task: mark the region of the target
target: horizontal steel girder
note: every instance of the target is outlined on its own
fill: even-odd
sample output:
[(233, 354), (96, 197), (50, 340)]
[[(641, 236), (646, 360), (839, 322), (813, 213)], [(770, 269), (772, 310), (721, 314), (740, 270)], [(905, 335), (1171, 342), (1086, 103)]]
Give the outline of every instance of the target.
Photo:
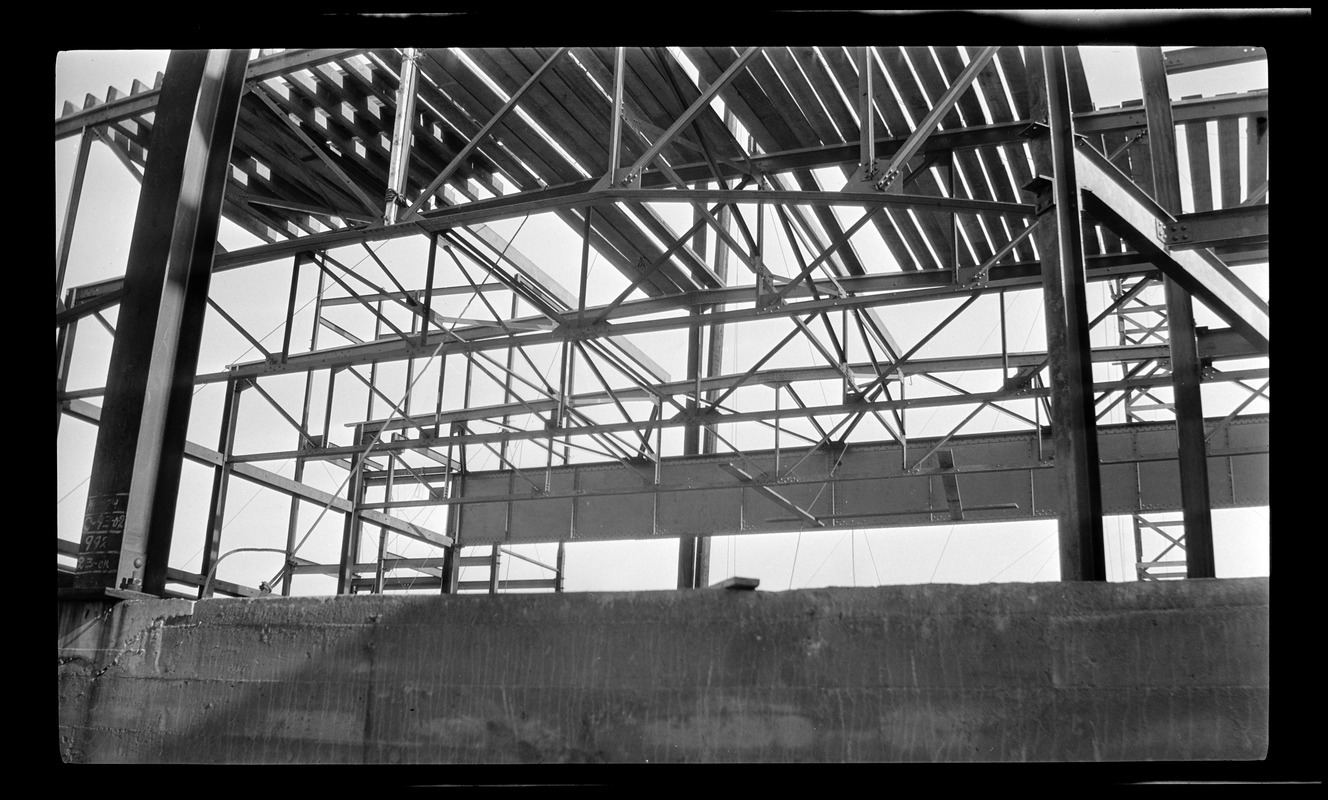
[[(407, 430), (440, 424), (446, 426), (459, 421), (502, 418), (511, 415), (550, 411), (557, 407), (556, 400), (528, 400), (523, 402), (478, 407), (390, 420), (373, 420), (353, 424), (365, 432)], [(1045, 365), (1049, 356), (1044, 352), (1018, 352), (1004, 357), (1000, 354), (909, 359), (898, 370), (903, 376), (1002, 369), (1006, 366), (1013, 370)], [(1207, 362), (1256, 357), (1260, 353), (1230, 329), (1201, 330), (1198, 335), (1199, 356)], [(843, 372), (834, 365), (766, 369), (756, 372), (744, 384), (753, 386), (843, 379)], [(1163, 344), (1094, 348), (1091, 359), (1096, 363), (1155, 361), (1169, 362), (1170, 346)], [(613, 399), (607, 392), (596, 391), (569, 396), (567, 403), (572, 409), (612, 403)], [(701, 392), (723, 391), (742, 378), (742, 373), (699, 378)], [(698, 381), (682, 380), (652, 386), (655, 393), (673, 396), (691, 395)], [(649, 401), (656, 395), (642, 388), (624, 387), (613, 390), (621, 402)], [(877, 376), (869, 362), (847, 364), (847, 369), (865, 383)]]
[(1158, 234), (1178, 222), (1093, 148), (1081, 142), (1075, 149), (1075, 167), (1080, 187), (1083, 191), (1085, 208), (1157, 265), (1162, 271), (1206, 305), (1233, 328), (1239, 331), (1264, 353), (1269, 351), (1269, 306), (1234, 275), (1225, 264), (1208, 250), (1168, 250)]
[[(468, 474), (464, 496), (449, 501), (459, 507), (458, 542), (464, 545), (652, 538), (656, 536), (724, 535), (797, 531), (816, 528), (818, 524), (789, 515), (788, 509), (727, 472), (734, 453), (663, 458), (659, 485), (651, 485), (652, 469), (600, 464), (552, 468), (549, 494), (539, 494), (507, 472)], [(747, 474), (830, 529), (954, 524), (942, 469), (934, 456), (917, 471), (903, 467), (899, 445), (880, 443), (818, 452), (801, 464), (796, 475), (772, 479), (773, 453), (756, 453), (741, 461)], [(964, 522), (1055, 520), (1061, 500), (1054, 476), (1050, 440), (1041, 444), (1049, 460), (1040, 461), (1035, 432), (958, 436), (949, 440), (958, 487), (963, 492)], [(1103, 510), (1109, 514), (1180, 510), (1174, 423), (1099, 426)], [(1235, 419), (1207, 442), (1212, 504), (1218, 508), (1263, 506), (1269, 502), (1269, 446), (1267, 414)], [(785, 463), (796, 463), (806, 449), (782, 450)], [(909, 448), (924, 454), (936, 440), (916, 440)], [(393, 507), (413, 506), (421, 502), (399, 501)], [(1210, 430), (1221, 421), (1208, 420)]]
[[(232, 475), (296, 498), (344, 513), (352, 509), (350, 501), (250, 464), (232, 464)], [(375, 510), (360, 510), (360, 517), (366, 522), (384, 527), (420, 542), (441, 547), (452, 544), (452, 538)], [(192, 442), (185, 442), (185, 458), (196, 463), (212, 466), (220, 466), (225, 462), (221, 453)], [(100, 423), (101, 409), (85, 401), (71, 400), (66, 404), (65, 413), (95, 425)]]
[[(703, 412), (688, 416), (678, 414), (653, 422), (655, 428), (677, 428), (696, 423), (710, 425), (879, 412), (893, 410), (976, 405), (1048, 397), (1047, 388), (1010, 388), (997, 391), (868, 402), (863, 400), (850, 400), (842, 404), (733, 412)], [(423, 447), (444, 448), (449, 446), (514, 442), (637, 431), (648, 424), (643, 421), (634, 421), (559, 427), (551, 431), (544, 428), (533, 430), (506, 429), (498, 432), (432, 436), (378, 443), (376, 448), (379, 452), (412, 450)], [(352, 446), (334, 446), (316, 450), (283, 451), (232, 455), (231, 464), (296, 458), (339, 459), (357, 455), (363, 449)], [(1095, 393), (1170, 385), (1170, 374), (1156, 374), (1093, 385)], [(1258, 368), (1221, 373), (1211, 380), (1256, 380), (1268, 377), (1268, 370)]]
[[(586, 204), (598, 197), (593, 191), (597, 178), (569, 184), (461, 205), (426, 213), (422, 219), (394, 225), (332, 231), (216, 255), (214, 271), (222, 271), (273, 261), (302, 252), (414, 235), (423, 230), (433, 231)], [(937, 132), (930, 137), (923, 153), (1023, 143), (1031, 124), (1028, 120)], [(1223, 97), (1184, 100), (1173, 103), (1173, 116), (1176, 124), (1268, 112), (1268, 92), (1261, 91)], [(753, 165), (764, 173), (855, 163), (859, 155), (857, 142), (754, 156)], [(1103, 110), (1075, 114), (1076, 129), (1080, 134), (1146, 128), (1146, 117), (1142, 106)], [(682, 165), (673, 169), (684, 182), (714, 180), (710, 164)], [(878, 156), (888, 156), (907, 142), (906, 137), (879, 139), (876, 148)], [(642, 176), (642, 190), (671, 185), (665, 175), (652, 171)], [(740, 177), (744, 172), (728, 163), (717, 164), (721, 178)], [(945, 198), (926, 196), (916, 202), (930, 205)], [(898, 196), (888, 202), (908, 204), (908, 197)], [(833, 194), (837, 202), (852, 202), (837, 192)], [(762, 193), (752, 192), (752, 203), (762, 199)]]

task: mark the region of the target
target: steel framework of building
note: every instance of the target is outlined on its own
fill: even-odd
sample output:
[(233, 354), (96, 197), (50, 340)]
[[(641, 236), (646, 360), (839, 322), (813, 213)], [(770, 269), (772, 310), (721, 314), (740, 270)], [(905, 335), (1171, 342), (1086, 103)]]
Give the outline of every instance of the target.
[[(74, 182), (57, 247), (57, 434), (64, 415), (99, 425), (81, 537), (61, 531), (61, 585), (163, 592), (290, 593), (300, 576), (336, 576), (336, 591), (502, 589), (497, 560), (519, 543), (557, 543), (558, 556), (542, 578), (507, 582), (507, 588), (562, 590), (564, 542), (678, 537), (678, 587), (708, 584), (708, 536), (747, 533), (1057, 518), (1062, 580), (1104, 580), (1103, 514), (1132, 515), (1141, 580), (1167, 576), (1159, 567), (1180, 562), (1190, 577), (1214, 576), (1211, 509), (1268, 505), (1268, 414), (1242, 413), (1268, 394), (1268, 305), (1232, 269), (1268, 261), (1267, 90), (1170, 100), (1166, 75), (1264, 59), (1261, 48), (1138, 48), (1142, 102), (1094, 109), (1076, 47), (567, 47), (176, 52), (157, 85), (65, 108), (55, 138), (80, 137)], [(89, 149), (107, 145), (143, 185), (126, 276), (65, 289), (65, 275)], [(216, 579), (234, 478), (290, 496), (289, 514), (263, 546), (284, 555), (273, 577), (257, 587)], [(214, 470), (198, 573), (170, 563), (182, 460)], [(66, 387), (78, 327), (93, 318), (115, 336), (105, 386)], [(1036, 292), (1046, 316), (1046, 349), (1014, 350), (1007, 340), (1008, 295)], [(262, 357), (198, 373), (204, 321), (232, 326)], [(215, 449), (185, 440), (193, 393), (214, 384), (225, 389)], [(254, 294), (280, 296), (279, 319), (256, 319), (209, 290), (232, 273)], [(291, 443), (243, 449), (244, 407), (275, 410)], [(961, 334), (964, 313), (999, 315), (1000, 349)], [(955, 416), (945, 435), (910, 436), (909, 417), (924, 409)], [(262, 242), (229, 252), (215, 245), (221, 217)], [(567, 227), (525, 254), (514, 245), (525, 224)], [(1240, 386), (1249, 398), (1205, 409), (1200, 385)], [(424, 545), (425, 556), (409, 558), (389, 548), (387, 532)], [(414, 508), (446, 509), (446, 522), (432, 528), (406, 518)], [(1216, 314), (1224, 327), (1195, 328), (1192, 297)], [(1111, 287), (1110, 303), (1091, 308), (1085, 289), (1094, 282)], [(1006, 430), (973, 433), (981, 413), (1001, 415)], [(487, 581), (458, 581), (465, 565), (488, 565)], [(309, 558), (316, 541), (338, 543), (335, 558)], [(1168, 541), (1161, 555), (1144, 553), (1145, 532)], [(330, 492), (308, 470), (337, 469)], [(338, 534), (319, 526), (328, 513), (343, 520)], [(618, 275), (593, 274), (601, 259)], [(101, 313), (119, 304), (114, 327)]]

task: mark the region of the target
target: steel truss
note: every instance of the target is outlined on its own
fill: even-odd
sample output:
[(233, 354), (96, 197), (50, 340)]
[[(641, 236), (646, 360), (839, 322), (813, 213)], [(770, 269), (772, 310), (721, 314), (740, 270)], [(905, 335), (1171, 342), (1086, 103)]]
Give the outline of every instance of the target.
[[(293, 590), (297, 576), (335, 575), (338, 591), (562, 589), (565, 542), (681, 535), (679, 586), (706, 585), (705, 536), (809, 529), (1060, 517), (1063, 543), (1083, 537), (1050, 481), (1087, 441), (1097, 499), (1077, 514), (1134, 513), (1137, 538), (1167, 526), (1144, 515), (1181, 508), (1180, 496), (1148, 481), (1173, 469), (1174, 407), (1155, 399), (1171, 387), (1172, 344), (1151, 287), (1173, 282), (1202, 299), (1226, 326), (1191, 334), (1204, 381), (1242, 387), (1253, 396), (1225, 417), (1209, 417), (1204, 463), (1232, 479), (1213, 491), (1212, 507), (1266, 505), (1267, 419), (1240, 412), (1267, 392), (1268, 306), (1230, 268), (1267, 261), (1266, 92), (1170, 102), (1169, 113), (1183, 132), (1239, 121), (1248, 133), (1249, 195), (1200, 204), (1197, 212), (1241, 208), (1228, 237), (1207, 218), (1150, 200), (1153, 177), (1139, 143), (1151, 120), (1141, 108), (1089, 109), (1073, 63), (1041, 73), (1014, 48), (936, 52), (935, 63), (902, 49), (748, 48), (528, 51), (294, 51), (251, 61), (237, 135), (248, 188), (227, 187), (227, 215), (268, 243), (213, 256), (213, 274), (287, 280), (279, 346), (255, 335), (214, 297), (209, 307), (262, 357), (193, 375), (193, 384), (226, 389), (217, 449), (186, 443), (185, 456), (215, 468), (202, 571), (171, 570), (171, 582), (237, 594)], [(158, 90), (72, 113), (57, 122), (56, 139), (82, 131), (77, 177), (57, 257), (57, 413), (97, 423), (100, 388), (65, 388), (77, 325), (122, 301), (125, 287), (116, 280), (61, 291), (87, 147), (108, 137), (139, 164)], [(233, 477), (290, 495), (280, 570), (258, 588), (215, 580)], [(1010, 298), (1043, 294), (1051, 251), (1079, 254), (1059, 267), (1072, 283), (1114, 287), (1105, 309), (1047, 306), (1049, 349), (1011, 349)], [(549, 254), (516, 246), (530, 220), (568, 225), (580, 260), (561, 282)], [(260, 402), (296, 433), (291, 448), (236, 452), (236, 431)], [(343, 516), (338, 564), (299, 555), (314, 530), (301, 504)], [(613, 301), (594, 303), (593, 262), (601, 258), (622, 273)], [(1089, 425), (1070, 423), (1058, 391), (1070, 379), (1082, 390)], [(412, 126), (367, 119), (372, 98), (380, 110), (420, 103)], [(970, 320), (999, 315), (999, 351), (975, 343)], [(797, 146), (799, 124), (825, 141), (852, 117), (867, 122), (838, 143)], [(920, 411), (954, 417), (944, 435), (909, 435)], [(502, 581), (499, 559), (534, 560), (542, 578)], [(345, 477), (334, 492), (311, 483), (310, 466), (335, 467)], [(511, 545), (556, 541), (554, 565), (511, 549)], [(438, 531), (406, 520), (408, 509), (445, 509)], [(1117, 322), (1120, 346), (1087, 344), (1108, 316)], [(425, 557), (407, 557), (389, 545), (389, 531), (429, 548)], [(562, 140), (547, 128), (575, 122), (600, 138)], [(1123, 403), (1127, 425), (1097, 433), (1094, 423)], [(972, 430), (983, 411), (1008, 427), (984, 438)], [(558, 154), (600, 173), (569, 181)], [(1202, 69), (1207, 52), (1169, 60), (1176, 70)], [(373, 170), (389, 175), (387, 213), (377, 199)], [(1061, 129), (1064, 149), (1043, 165), (1040, 152)], [(1188, 157), (1207, 181), (1207, 154), (1191, 141)], [(499, 101), (481, 91), (480, 72), (506, 88)], [(299, 300), (313, 285), (306, 346)], [(1092, 378), (1094, 364), (1121, 366), (1121, 378)], [(484, 581), (458, 579), (462, 566), (487, 569)], [(289, 165), (282, 183), (255, 164)], [(291, 460), (293, 477), (256, 465)], [(1067, 323), (1081, 326), (1082, 342), (1059, 336)], [(276, 388), (303, 375), (298, 398)], [(831, 112), (824, 88), (847, 90)], [(1058, 378), (1067, 358), (1084, 378)], [(796, 122), (816, 99), (826, 113)], [(394, 132), (384, 145), (373, 135), (377, 123)], [(126, 134), (125, 120), (137, 120), (138, 145)], [(1057, 190), (1032, 180), (1050, 170)], [(680, 231), (675, 204), (693, 221)], [(1251, 55), (1211, 54), (1212, 64)]]

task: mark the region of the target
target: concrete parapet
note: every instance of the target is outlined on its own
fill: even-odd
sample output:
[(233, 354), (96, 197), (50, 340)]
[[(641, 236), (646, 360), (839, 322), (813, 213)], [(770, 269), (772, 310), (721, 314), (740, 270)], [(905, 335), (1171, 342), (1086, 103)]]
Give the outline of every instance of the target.
[(1095, 583), (909, 586), (768, 593), (717, 591), (478, 596), (384, 596), (128, 601), (94, 615), (61, 606), (60, 729), (62, 755), (69, 761), (403, 763), (750, 761), (950, 761), (1259, 759), (1268, 747), (1268, 578), (1111, 584)]

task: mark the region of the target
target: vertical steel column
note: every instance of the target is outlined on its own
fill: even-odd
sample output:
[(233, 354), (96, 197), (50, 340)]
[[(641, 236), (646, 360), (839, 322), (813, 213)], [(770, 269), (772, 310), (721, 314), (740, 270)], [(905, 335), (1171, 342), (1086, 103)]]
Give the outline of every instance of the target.
[(56, 255), (56, 298), (58, 302), (62, 292), (65, 274), (84, 180), (91, 142), (94, 135), (91, 128), (85, 128), (81, 136), (75, 162), (75, 168), (65, 213)]
[[(1215, 577), (1215, 568), (1204, 426), (1200, 386), (1200, 369), (1191, 296), (1170, 278), (1163, 278), (1167, 306), (1172, 377), (1177, 425), (1178, 449), (1187, 570), (1187, 578)], [(1174, 216), (1182, 212), (1174, 125), (1163, 56), (1159, 48), (1138, 48), (1137, 53), (1146, 110), (1156, 200), (1165, 211)]]
[[(694, 325), (689, 327), (687, 358), (687, 379), (693, 382), (693, 391), (685, 406), (689, 414), (697, 413), (699, 397), (694, 389), (699, 378), (703, 328), (699, 325)], [(697, 536), (684, 536), (679, 538), (678, 572), (677, 585), (678, 589), (687, 589), (696, 588)], [(685, 424), (683, 449), (684, 455), (694, 455), (699, 453), (700, 436), (700, 426), (693, 417)], [(700, 308), (693, 308), (692, 315), (700, 316)], [(662, 459), (662, 453), (657, 455)]]
[(364, 468), (361, 464), (357, 470), (353, 458), (351, 467), (352, 472), (347, 488), (347, 498), (352, 508), (346, 512), (343, 529), (343, 538), (338, 575), (337, 595), (353, 593), (354, 566), (358, 561), (362, 525), (359, 515), (360, 508), (364, 498)]
[[(299, 272), (305, 256), (303, 253), (297, 253), (293, 260), (292, 272), (288, 304), (284, 324), (282, 347), (280, 353), (280, 361), (285, 364), (288, 360), (290, 344), (293, 328), (293, 321), (298, 288)], [(319, 273), (321, 286), (323, 272), (320, 268)]]
[[(310, 339), (310, 352), (316, 351), (321, 325), (322, 301), (326, 276), (321, 269), (317, 271), (318, 281), (315, 299), (312, 329)], [(290, 502), (286, 546), (288, 557), (293, 555), (297, 542), (298, 519), (301, 500), (293, 496)], [(301, 419), (301, 426), (306, 432), (309, 428), (314, 371), (306, 371)], [(288, 569), (283, 572), (281, 594), (288, 597), (292, 593), (293, 570)], [(302, 482), (306, 463), (305, 459), (297, 457), (295, 461), (293, 479), (297, 482)], [(297, 447), (302, 448), (307, 446), (302, 436), (297, 432)], [(323, 445), (329, 444), (326, 427), (323, 434)], [(333, 382), (329, 377), (329, 399)]]
[[(56, 387), (57, 396), (65, 391), (67, 383), (69, 366), (72, 355), (77, 329), (78, 319), (70, 319), (66, 325), (59, 329), (57, 336), (57, 364)], [(56, 435), (58, 436), (61, 421), (63, 414), (63, 404), (57, 399), (56, 418)], [(66, 307), (72, 307), (76, 300), (76, 290), (71, 289), (66, 295)]]
[[(200, 571), (206, 579), (220, 558), (220, 543), (231, 472), (230, 459), (233, 449), (241, 398), (241, 392), (248, 384), (247, 380), (237, 381), (232, 379), (227, 382), (221, 420), (218, 449), (222, 457), (222, 463), (214, 468), (214, 478), (211, 493), (207, 528)], [(198, 598), (202, 599), (212, 595), (211, 590), (204, 594), (204, 585), (200, 585)]]
[(406, 206), (404, 195), (409, 174), (418, 70), (417, 61), (419, 54), (416, 48), (404, 48), (399, 82), (389, 165), (388, 186), (384, 216), (385, 224), (393, 224), (397, 222), (400, 208)]
[(169, 59), (150, 140), (150, 153), (139, 201), (95, 452), (78, 561), (76, 586), (140, 588), (152, 594), (163, 594), (188, 420), (227, 170), (249, 51), (174, 51)]
[(615, 53), (614, 82), (611, 115), (611, 128), (609, 148), (609, 160), (607, 176), (610, 184), (617, 184), (620, 167), (621, 155), (621, 135), (623, 115), (623, 104), (625, 61), (625, 48), (617, 46)]
[(859, 80), (860, 169), (864, 171), (872, 170), (875, 160), (875, 149), (873, 93), (872, 47), (863, 47), (860, 55)]
[(1047, 136), (1036, 139), (1032, 145), (1037, 175), (1051, 175), (1051, 186), (1044, 187), (1038, 203), (1040, 214), (1054, 214), (1054, 225), (1040, 224), (1038, 234), (1041, 259), (1049, 360), (1053, 434), (1056, 446), (1056, 468), (1065, 502), (1059, 521), (1061, 580), (1105, 580), (1105, 560), (1089, 327), (1085, 293), (1085, 273), (1078, 189), (1074, 171), (1074, 136), (1071, 119), (1064, 50), (1060, 47), (1042, 47), (1040, 57), (1029, 58), (1030, 97), (1035, 121), (1045, 115), (1049, 128)]

